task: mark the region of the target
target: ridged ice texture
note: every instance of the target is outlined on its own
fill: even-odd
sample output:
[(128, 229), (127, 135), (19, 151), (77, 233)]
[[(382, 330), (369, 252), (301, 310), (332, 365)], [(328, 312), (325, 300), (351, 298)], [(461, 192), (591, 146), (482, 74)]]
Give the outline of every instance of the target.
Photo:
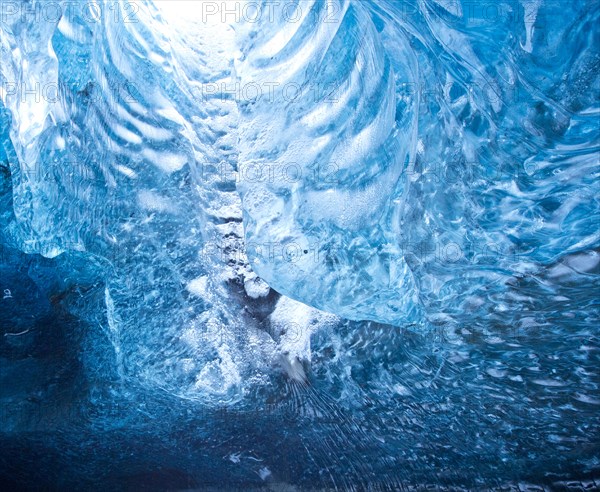
[[(240, 200), (235, 188), (237, 107), (233, 95), (206, 89), (232, 83), (233, 31), (227, 25), (202, 23), (199, 9), (185, 15), (185, 4), (135, 3), (62, 4), (65, 15), (56, 20), (41, 1), (26, 6), (33, 15), (6, 15), (1, 38), (3, 99), (10, 125), (11, 168), (15, 217), (13, 239), (21, 250), (52, 258), (63, 253), (82, 254), (97, 267), (106, 282), (103, 313), (88, 311), (87, 315), (101, 326), (112, 344), (118, 371), (123, 378), (185, 398), (224, 405), (239, 400), (254, 377), (259, 382), (280, 355), (278, 344), (259, 324), (269, 313), (256, 304), (261, 297), (272, 311), (277, 296), (249, 268), (243, 248)], [(308, 357), (302, 341), (299, 357)]]
[[(117, 22), (107, 3), (98, 4), (109, 15), (99, 24), (80, 14), (48, 24), (1, 16), (0, 211), (0, 476), (9, 488), (116, 489), (214, 489), (401, 490), (412, 487), (526, 490), (531, 485), (589, 491), (599, 487), (600, 357), (597, 250), (598, 10), (595, 2), (502, 2), (483, 13), (474, 2), (361, 2), (311, 5), (322, 21), (236, 27), (239, 45), (226, 27), (198, 22), (199, 2), (140, 4), (136, 23)], [(243, 253), (241, 210), (236, 180), (245, 203), (248, 249), (258, 270), (282, 291), (354, 318), (391, 319), (397, 325), (339, 320), (270, 291), (249, 269)], [(263, 95), (274, 81), (304, 80), (312, 94), (282, 108), (266, 99), (253, 102), (253, 79), (264, 80)], [(316, 262), (305, 264), (294, 244), (284, 257), (261, 263), (271, 235), (284, 244), (318, 238)], [(62, 82), (60, 102), (17, 96), (9, 83), (23, 84)], [(275, 208), (250, 201), (260, 172), (250, 159), (266, 165), (268, 179), (262, 188)], [(294, 154), (291, 145), (315, 130), (321, 136)], [(369, 207), (359, 206), (358, 198), (377, 188), (391, 196), (369, 195)], [(290, 263), (315, 272), (309, 292), (300, 269)], [(345, 195), (349, 221), (334, 209)], [(370, 135), (363, 147), (353, 147), (363, 129)], [(248, 92), (231, 90), (237, 73)], [(392, 277), (404, 283), (378, 288), (381, 280)], [(323, 136), (324, 159), (312, 150)], [(295, 99), (296, 85), (288, 84), (286, 99)], [(277, 32), (283, 33), (269, 49), (262, 47)], [(354, 188), (353, 174), (365, 182), (361, 191)], [(344, 290), (331, 291), (333, 274)], [(304, 206), (305, 218), (295, 214), (293, 205)], [(290, 222), (274, 216), (282, 210)]]
[(296, 299), (354, 320), (369, 319), (394, 325), (426, 318), (458, 323), (478, 317), (515, 316), (532, 298), (518, 298), (516, 291), (524, 276), (540, 286), (539, 295), (558, 295), (562, 285), (597, 272), (599, 263), (598, 140), (599, 99), (597, 36), (598, 8), (594, 2), (500, 2), (495, 6), (464, 2), (300, 2), (293, 15), (287, 3), (269, 19), (247, 25), (238, 72), (243, 86), (273, 86), (272, 95), (241, 105), (240, 160), (248, 169), (241, 182), (249, 258), (258, 274), (277, 290)]

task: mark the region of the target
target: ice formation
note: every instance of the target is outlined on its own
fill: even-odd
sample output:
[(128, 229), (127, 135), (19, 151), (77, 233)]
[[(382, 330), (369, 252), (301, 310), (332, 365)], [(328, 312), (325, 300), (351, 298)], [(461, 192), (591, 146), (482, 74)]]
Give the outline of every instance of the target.
[[(510, 0), (495, 2), (457, 0), (109, 1), (82, 2), (0, 1), (0, 363), (2, 419), (0, 473), (40, 484), (42, 473), (64, 487), (87, 488), (101, 479), (110, 488), (258, 487), (267, 482), (278, 487), (396, 489), (410, 483), (473, 487), (505, 485), (515, 479), (555, 485), (561, 480), (600, 477), (597, 448), (600, 346), (598, 342), (600, 76), (599, 33), (600, 9), (594, 1)], [(45, 438), (35, 441), (30, 432), (43, 431)], [(68, 457), (81, 455), (82, 468)]]

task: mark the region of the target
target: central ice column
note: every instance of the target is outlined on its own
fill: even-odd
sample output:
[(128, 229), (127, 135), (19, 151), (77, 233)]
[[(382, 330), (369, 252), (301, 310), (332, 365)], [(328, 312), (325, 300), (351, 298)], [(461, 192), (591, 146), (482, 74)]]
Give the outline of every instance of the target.
[[(398, 322), (407, 318), (414, 307), (414, 287), (411, 273), (388, 237), (384, 223), (394, 191), (400, 186), (413, 146), (413, 127), (398, 129), (394, 73), (367, 7), (360, 2), (318, 0), (293, 3), (253, 2), (244, 11), (244, 25), (239, 29), (242, 54), (236, 68), (240, 83), (238, 102), (240, 113), (240, 175), (239, 188), (243, 204), (247, 252), (256, 272), (279, 292), (313, 306), (348, 318)], [(415, 120), (403, 114), (403, 121)], [(410, 104), (404, 111), (415, 112)]]

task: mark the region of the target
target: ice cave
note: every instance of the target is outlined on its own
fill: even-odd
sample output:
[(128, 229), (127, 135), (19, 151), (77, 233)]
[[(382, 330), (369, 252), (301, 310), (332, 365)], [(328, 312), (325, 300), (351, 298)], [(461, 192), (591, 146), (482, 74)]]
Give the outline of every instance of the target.
[(600, 491), (600, 1), (591, 0), (0, 0), (0, 489), (8, 491), (382, 491), (425, 490)]

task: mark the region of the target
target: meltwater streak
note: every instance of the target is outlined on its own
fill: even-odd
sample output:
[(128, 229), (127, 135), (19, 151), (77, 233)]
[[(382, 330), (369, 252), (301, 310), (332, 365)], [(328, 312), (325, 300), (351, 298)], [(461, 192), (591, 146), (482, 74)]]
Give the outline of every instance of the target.
[[(289, 7), (276, 10), (274, 23), (266, 16), (248, 25), (237, 70), (243, 84), (273, 85), (272, 97), (240, 104), (240, 161), (250, 169), (241, 184), (249, 256), (257, 273), (283, 294), (350, 319), (368, 319), (397, 325), (423, 320), (458, 323), (491, 317), (501, 322), (525, 309), (516, 290), (524, 276), (541, 287), (537, 296), (559, 295), (563, 284), (581, 281), (582, 299), (588, 298), (599, 265), (598, 146), (598, 54), (595, 48), (599, 10), (595, 2), (575, 2), (563, 8), (563, 2), (498, 2), (495, 18), (487, 18), (470, 2), (298, 2), (298, 15), (291, 16)], [(263, 170), (273, 167), (275, 177)]]

